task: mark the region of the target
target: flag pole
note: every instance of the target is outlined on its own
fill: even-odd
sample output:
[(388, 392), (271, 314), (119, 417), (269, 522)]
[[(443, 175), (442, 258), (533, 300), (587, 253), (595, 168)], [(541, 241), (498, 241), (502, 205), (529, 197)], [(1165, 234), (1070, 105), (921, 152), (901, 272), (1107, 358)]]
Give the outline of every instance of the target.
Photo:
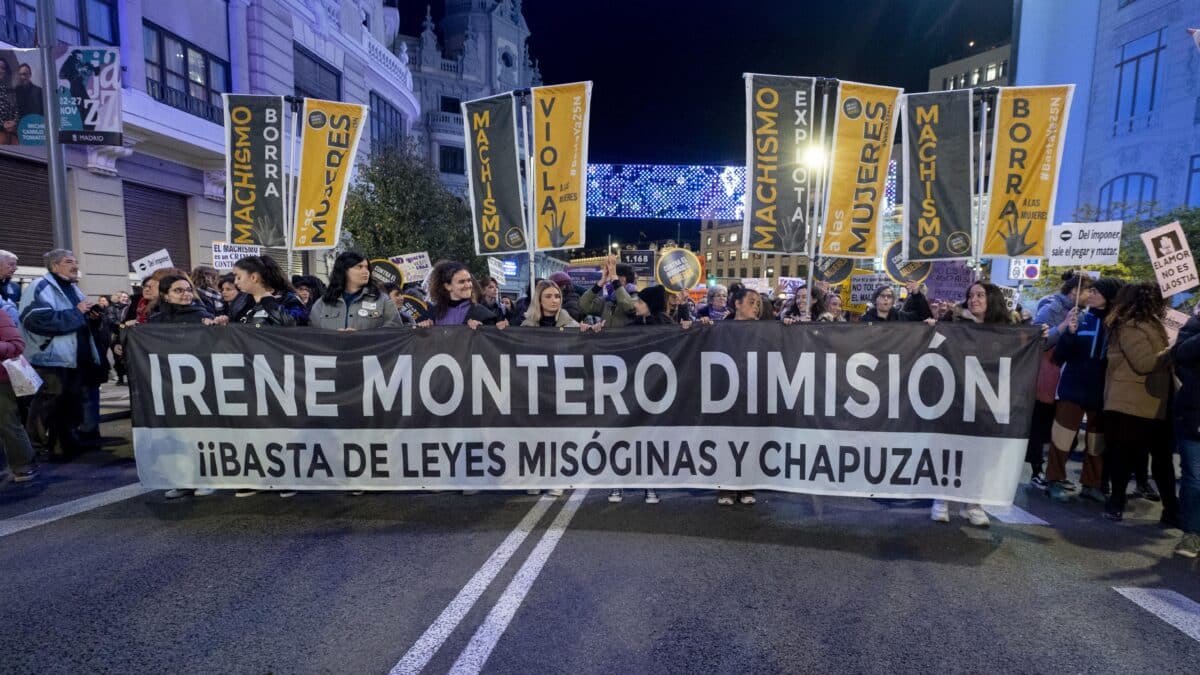
[(816, 297), (813, 290), (814, 268), (816, 263), (819, 238), (817, 230), (824, 216), (824, 199), (826, 184), (826, 172), (829, 158), (824, 156), (825, 148), (825, 138), (826, 116), (828, 104), (828, 85), (831, 80), (827, 78), (817, 78), (814, 86), (820, 89), (821, 97), (821, 113), (815, 120), (820, 126), (818, 133), (819, 156), (820, 161), (816, 171), (818, 188), (810, 206), (813, 216), (809, 229), (808, 263), (806, 286), (808, 294), (809, 314)]
[(535, 215), (534, 178), (534, 160), (532, 140), (534, 135), (530, 124), (529, 101), (532, 91), (524, 90), (519, 93), (521, 101), (521, 114), (523, 129), (522, 137), (526, 147), (525, 179), (527, 191), (525, 208), (527, 212), (526, 227), (528, 254), (529, 278), (529, 302), (531, 306), (535, 290), (535, 282), (536, 278), (535, 261), (537, 238), (537, 231)]
[(293, 249), (296, 230), (296, 220), (298, 216), (298, 192), (299, 170), (296, 174), (296, 184), (292, 184), (291, 168), (296, 166), (297, 144), (299, 140), (300, 132), (298, 126), (299, 110), (304, 100), (293, 97), (286, 97), (291, 106), (291, 125), (292, 135), (288, 143), (288, 157), (284, 164), (285, 192), (292, 198), (288, 200), (285, 196), (285, 206), (286, 274), (289, 281), (292, 275), (293, 259)]
[(66, 181), (66, 166), (60, 137), (61, 120), (55, 61), (53, 48), (57, 43), (57, 10), (55, 0), (37, 0), (37, 40), (43, 46), (38, 50), (44, 77), (43, 101), (45, 110), (45, 126), (48, 176), (52, 230), (52, 240), (54, 248), (73, 249), (73, 233)]

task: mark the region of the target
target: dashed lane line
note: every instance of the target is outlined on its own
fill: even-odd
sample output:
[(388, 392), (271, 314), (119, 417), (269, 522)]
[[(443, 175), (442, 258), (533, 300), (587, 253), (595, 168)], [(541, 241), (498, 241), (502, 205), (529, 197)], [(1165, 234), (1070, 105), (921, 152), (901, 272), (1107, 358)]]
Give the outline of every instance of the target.
[(37, 510), (32, 512), (11, 517), (0, 522), (0, 538), (16, 533), (128, 499), (150, 492), (152, 490), (142, 487), (141, 483), (134, 483), (129, 485)]
[(1193, 639), (1200, 642), (1200, 604), (1172, 590), (1156, 588), (1113, 587), (1115, 591), (1165, 622), (1176, 628)]
[(1049, 526), (1048, 522), (1015, 505), (1008, 506), (993, 506), (983, 507), (988, 514), (1006, 524), (1019, 524), (1045, 526)]

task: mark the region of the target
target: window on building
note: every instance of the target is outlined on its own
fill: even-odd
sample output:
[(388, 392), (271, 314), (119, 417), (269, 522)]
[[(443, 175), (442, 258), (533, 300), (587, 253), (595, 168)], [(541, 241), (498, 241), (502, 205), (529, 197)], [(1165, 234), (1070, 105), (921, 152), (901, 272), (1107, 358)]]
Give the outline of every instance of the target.
[(1186, 205), (1189, 207), (1200, 207), (1200, 155), (1193, 155), (1190, 159)]
[(971, 83), (973, 87), (979, 85), (981, 78), (981, 68), (975, 68), (971, 73)]
[(728, 241), (731, 243), (734, 243), (738, 241), (738, 233), (734, 232), (735, 233), (730, 233)]
[(753, 277), (757, 278), (761, 276), (761, 268), (757, 267), (756, 267), (754, 268), (753, 269)]
[(773, 277), (775, 273), (775, 271), (773, 267), (768, 267), (767, 270), (767, 277)]
[(1118, 9), (1123, 8), (1133, 3), (1137, 0), (1118, 0)]
[(311, 98), (336, 101), (341, 100), (341, 75), (337, 70), (307, 50), (298, 45), (294, 45), (294, 96), (302, 98)]
[(446, 96), (440, 96), (440, 111), (444, 113), (461, 114), (461, 98)]
[(1152, 204), (1155, 199), (1157, 181), (1153, 175), (1139, 173), (1130, 173), (1115, 178), (1102, 186), (1099, 192), (1098, 209), (1104, 219), (1115, 219), (1124, 220), (1148, 218), (1152, 213)]
[(706, 244), (705, 242), (706, 247), (711, 247), (712, 245), (712, 237), (713, 236), (709, 235), (706, 238)]
[(1146, 127), (1155, 108), (1158, 73), (1159, 57), (1164, 47), (1162, 39), (1163, 29), (1159, 30), (1125, 44), (1121, 49), (1120, 60), (1116, 67), (1116, 109), (1114, 113), (1114, 134)]
[(942, 90), (948, 90), (952, 89), (952, 85), (948, 77), (942, 77)]
[(997, 79), (997, 67), (995, 63), (991, 63), (986, 66), (985, 75), (985, 81), (991, 82)]
[(727, 243), (727, 235), (725, 234), (720, 234), (718, 238), (718, 243), (723, 244)]
[(441, 173), (465, 175), (465, 157), (463, 147), (447, 146), (439, 146), (439, 169)]
[[(60, 43), (71, 45), (116, 45), (120, 42), (117, 24), (117, 0), (57, 0), (57, 37)], [(27, 4), (37, 5), (35, 1)]]
[(747, 251), (742, 251), (741, 254), (741, 259), (746, 261), (749, 257), (749, 252)]
[(998, 71), (998, 77), (1002, 78), (1006, 77), (1008, 70), (1008, 59), (1004, 59), (1000, 64)]
[(725, 261), (725, 252), (723, 251), (718, 251), (717, 254), (717, 260), (720, 261)]
[(404, 124), (403, 117), (399, 110), (376, 92), (372, 91), (369, 98), (370, 102), (371, 146), (372, 152), (382, 151), (386, 149), (397, 149), (402, 146), (404, 139)]
[(1194, 124), (1200, 125), (1200, 97), (1197, 97), (1196, 102), (1194, 117)]
[(785, 264), (781, 266), (781, 276), (785, 277), (789, 277), (791, 270), (790, 265)]
[(26, 48), (33, 47), (36, 22), (36, 0), (0, 0), (0, 39), (18, 48)]
[(743, 278), (747, 278), (747, 268), (745, 267), (741, 267), (740, 270), (740, 277)]
[(146, 73), (146, 90), (148, 95), (161, 102), (218, 124), (223, 124), (222, 101), (221, 94), (228, 91), (228, 66), (226, 62), (215, 57), (154, 24), (147, 22), (143, 26), (143, 45)]
[(705, 260), (710, 263), (713, 259), (713, 255), (711, 251), (709, 251), (705, 253)]

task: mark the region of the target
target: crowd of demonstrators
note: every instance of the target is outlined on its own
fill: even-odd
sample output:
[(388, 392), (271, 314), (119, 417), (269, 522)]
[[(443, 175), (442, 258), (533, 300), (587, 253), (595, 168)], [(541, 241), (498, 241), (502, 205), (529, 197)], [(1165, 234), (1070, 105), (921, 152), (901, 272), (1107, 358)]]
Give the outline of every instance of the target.
[(580, 298), (579, 306), (583, 312), (600, 317), (602, 324), (611, 329), (619, 328), (629, 323), (635, 314), (636, 272), (631, 265), (617, 262), (616, 256), (610, 256), (603, 267), (601, 279)]
[(524, 321), (521, 325), (525, 327), (544, 327), (563, 329), (580, 327), (579, 323), (571, 316), (563, 306), (562, 292), (560, 286), (552, 281), (544, 280), (537, 285)]
[(238, 314), (230, 317), (230, 321), (255, 326), (275, 326), (290, 327), (308, 325), (308, 310), (276, 262), (268, 256), (252, 256), (240, 259), (234, 265), (235, 283), (239, 291), (248, 296), (245, 306)]
[(386, 327), (399, 327), (403, 325), (403, 321), (393, 301), (372, 281), (367, 258), (356, 252), (347, 251), (338, 255), (329, 276), (329, 283), (322, 296), (315, 301), (309, 314), (309, 324), (314, 327), (343, 331), (355, 331)]
[[(1056, 407), (1055, 394), (1060, 376), (1061, 367), (1053, 362), (1053, 354), (1060, 337), (1067, 329), (1072, 317), (1077, 313), (1081, 283), (1090, 283), (1084, 276), (1070, 272), (1064, 276), (1059, 292), (1042, 298), (1039, 302), (1033, 319), (1034, 323), (1049, 327), (1039, 367), (1036, 398), (1026, 458), (1031, 467), (1033, 484), (1040, 489), (1050, 489), (1044, 473), (1044, 447), (1050, 442)], [(1059, 482), (1058, 490), (1073, 489), (1073, 485), (1064, 479)], [(1071, 447), (1075, 443), (1072, 437)]]
[(896, 303), (896, 291), (891, 284), (880, 285), (874, 292), (872, 305), (864, 315), (862, 321), (867, 322), (908, 321), (925, 321), (933, 318), (933, 313), (919, 283), (913, 283), (907, 284), (908, 296), (903, 308), (897, 308)]

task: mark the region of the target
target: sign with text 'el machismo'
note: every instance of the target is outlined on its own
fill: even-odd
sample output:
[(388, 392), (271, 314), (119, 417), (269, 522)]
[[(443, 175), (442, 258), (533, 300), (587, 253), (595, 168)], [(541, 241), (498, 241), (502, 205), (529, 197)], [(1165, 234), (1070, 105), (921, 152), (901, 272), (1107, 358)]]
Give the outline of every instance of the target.
[(825, 255), (859, 258), (873, 258), (879, 255), (886, 181), (895, 131), (896, 110), (902, 89), (849, 82), (840, 82), (834, 132), (834, 139), (824, 211), (823, 232), (820, 252)]
[(812, 198), (820, 189), (815, 168), (810, 160), (810, 151), (816, 147), (815, 130), (815, 82), (814, 78), (749, 74), (745, 76), (747, 116), (747, 148), (746, 195), (748, 202), (744, 218), (743, 241), (751, 253), (784, 253), (807, 254)]
[(537, 250), (551, 250), (583, 247), (586, 239), (586, 180), (591, 81), (532, 88), (533, 111), (534, 189), (534, 211)]
[(285, 206), (283, 191), (283, 139), (284, 99), (280, 96), (263, 96), (223, 94), (225, 117), (226, 161), (226, 202), (227, 216), (226, 241), (235, 245), (285, 247), (287, 242)]
[(521, 172), (517, 136), (515, 96), (511, 93), (462, 103), (464, 131), (467, 142), (467, 157), (468, 195), (471, 206), (476, 255), (513, 253), (527, 250), (525, 205), (521, 184)]
[(971, 89), (905, 95), (903, 172), (905, 191), (903, 258), (910, 262), (968, 259), (974, 252), (972, 208), (972, 190), (974, 170), (972, 134), (973, 112)]

